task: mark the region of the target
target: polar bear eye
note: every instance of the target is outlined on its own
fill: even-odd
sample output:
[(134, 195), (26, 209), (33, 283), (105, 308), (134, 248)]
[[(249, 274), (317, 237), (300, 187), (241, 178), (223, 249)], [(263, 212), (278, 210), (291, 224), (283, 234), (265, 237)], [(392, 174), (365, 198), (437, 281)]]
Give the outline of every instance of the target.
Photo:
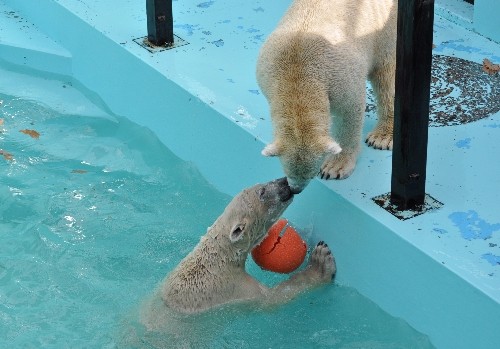
[(263, 199), (263, 197), (266, 191), (267, 190), (263, 187), (264, 188), (259, 189), (258, 194), (260, 199)]

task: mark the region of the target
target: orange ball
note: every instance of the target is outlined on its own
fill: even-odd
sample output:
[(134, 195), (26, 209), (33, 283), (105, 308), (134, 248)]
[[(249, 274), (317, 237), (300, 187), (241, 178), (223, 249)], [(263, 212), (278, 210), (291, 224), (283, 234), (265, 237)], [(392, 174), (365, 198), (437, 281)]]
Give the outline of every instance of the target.
[[(282, 218), (275, 223), (269, 230), (267, 237), (257, 246), (253, 249), (251, 253), (254, 260), (262, 269), (279, 273), (289, 273), (295, 270), (301, 265), (305, 258), (307, 250), (307, 246), (295, 229), (288, 225), (288, 221)], [(284, 232), (280, 234), (283, 230)]]

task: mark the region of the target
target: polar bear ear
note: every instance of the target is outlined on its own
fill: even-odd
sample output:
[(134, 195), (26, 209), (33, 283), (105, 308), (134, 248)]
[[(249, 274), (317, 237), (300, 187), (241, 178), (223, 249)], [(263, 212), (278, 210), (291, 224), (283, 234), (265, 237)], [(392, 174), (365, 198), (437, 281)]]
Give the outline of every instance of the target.
[(278, 156), (279, 154), (278, 148), (275, 142), (274, 142), (265, 146), (265, 147), (261, 152), (262, 155), (267, 157)]
[(241, 223), (242, 224), (236, 224), (232, 229), (229, 236), (231, 242), (236, 242), (242, 239), (244, 234), (245, 228), (245, 224)]
[(340, 153), (342, 150), (339, 144), (332, 139), (329, 139), (328, 143), (327, 141), (326, 152), (333, 155)]

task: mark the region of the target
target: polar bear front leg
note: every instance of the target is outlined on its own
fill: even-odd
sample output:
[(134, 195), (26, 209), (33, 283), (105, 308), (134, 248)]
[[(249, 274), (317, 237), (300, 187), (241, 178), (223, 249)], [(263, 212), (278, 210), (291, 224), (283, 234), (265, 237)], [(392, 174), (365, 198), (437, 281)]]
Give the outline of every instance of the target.
[(303, 270), (295, 274), (285, 281), (272, 288), (267, 290), (263, 303), (267, 305), (279, 304), (284, 303), (292, 299), (300, 293), (308, 289), (324, 284), (330, 283), (336, 272), (336, 267), (335, 260), (327, 244), (321, 240), (315, 247), (311, 254), (307, 267)]
[(378, 121), (375, 127), (367, 136), (365, 143), (376, 149), (388, 150), (392, 150), (393, 144), (394, 103), (395, 83), (395, 63), (391, 63), (376, 70), (371, 74), (370, 78), (377, 102), (377, 109)]
[(327, 283), (331, 281), (336, 272), (336, 267), (335, 260), (327, 244), (322, 241), (320, 241), (316, 246), (312, 252), (310, 258), (308, 265), (303, 272), (309, 274), (308, 277), (311, 278), (311, 282), (323, 283)]
[[(344, 179), (350, 176), (354, 170), (359, 152), (361, 147), (361, 140), (364, 117), (364, 113), (366, 104), (365, 99), (364, 81), (361, 80), (363, 88), (360, 90), (351, 89), (349, 95), (350, 100), (340, 102), (341, 97), (336, 104), (337, 108), (334, 112), (335, 116), (332, 123), (332, 131), (333, 137), (340, 145), (342, 151), (337, 154), (331, 154), (327, 156), (322, 165), (319, 174), (322, 179)], [(342, 97), (347, 99), (347, 96)]]
[(356, 163), (357, 156), (347, 152), (343, 150), (341, 153), (334, 155), (328, 155), (323, 164), (321, 168), (320, 174), (320, 178), (325, 180), (334, 179), (344, 179), (350, 176), (354, 170)]

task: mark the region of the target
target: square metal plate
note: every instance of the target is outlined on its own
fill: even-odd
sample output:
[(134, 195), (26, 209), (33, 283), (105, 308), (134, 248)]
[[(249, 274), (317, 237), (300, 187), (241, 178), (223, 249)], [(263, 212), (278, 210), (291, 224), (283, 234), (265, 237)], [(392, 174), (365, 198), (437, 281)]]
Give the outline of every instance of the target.
[(429, 211), (435, 210), (441, 208), (443, 204), (428, 194), (425, 195), (424, 204), (420, 207), (414, 210), (398, 210), (395, 204), (391, 204), (390, 199), (391, 193), (386, 193), (372, 198), (373, 201), (378, 205), (396, 217), (401, 220), (406, 220), (422, 214)]
[(156, 46), (154, 45), (150, 42), (149, 41), (147, 37), (143, 37), (134, 39), (132, 40), (142, 47), (152, 53), (155, 53), (175, 48), (189, 44), (189, 43), (178, 36), (174, 34), (174, 41), (173, 45)]

